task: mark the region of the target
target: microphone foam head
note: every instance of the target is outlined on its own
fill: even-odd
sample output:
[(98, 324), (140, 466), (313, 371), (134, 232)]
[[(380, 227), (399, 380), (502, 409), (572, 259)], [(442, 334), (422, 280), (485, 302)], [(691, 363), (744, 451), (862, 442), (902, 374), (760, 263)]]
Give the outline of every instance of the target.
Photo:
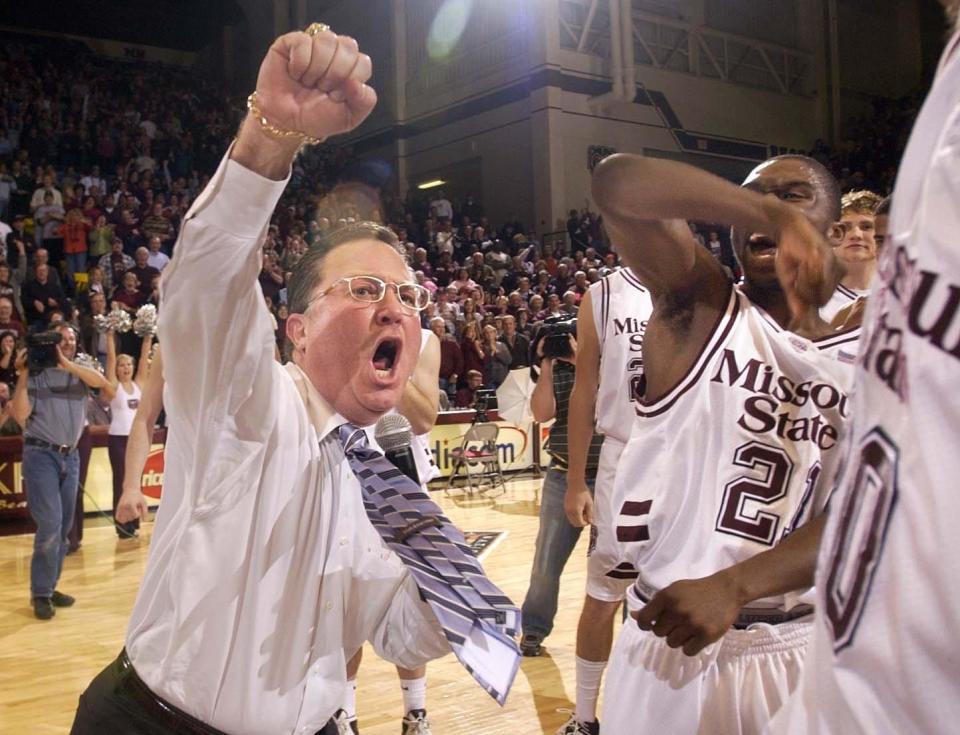
[(410, 421), (400, 414), (387, 414), (380, 418), (376, 424), (374, 434), (376, 440), (383, 450), (387, 451), (407, 448), (412, 444), (413, 433)]

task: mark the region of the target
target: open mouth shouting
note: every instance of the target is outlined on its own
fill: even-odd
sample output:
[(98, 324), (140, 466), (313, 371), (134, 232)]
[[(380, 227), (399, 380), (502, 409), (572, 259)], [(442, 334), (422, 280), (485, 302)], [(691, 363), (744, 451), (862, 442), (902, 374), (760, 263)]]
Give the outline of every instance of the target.
[(749, 238), (748, 247), (751, 253), (755, 256), (766, 256), (771, 257), (775, 256), (777, 248), (777, 243), (764, 235), (753, 235)]
[(385, 337), (378, 341), (375, 347), (372, 359), (374, 374), (378, 382), (390, 382), (395, 375), (402, 348), (402, 343), (400, 339), (395, 337)]

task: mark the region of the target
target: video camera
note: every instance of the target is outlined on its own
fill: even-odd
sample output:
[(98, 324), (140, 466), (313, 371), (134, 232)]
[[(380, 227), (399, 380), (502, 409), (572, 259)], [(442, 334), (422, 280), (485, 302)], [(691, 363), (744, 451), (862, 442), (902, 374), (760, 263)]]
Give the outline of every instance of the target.
[(577, 317), (573, 315), (561, 315), (546, 318), (537, 331), (531, 344), (531, 363), (538, 362), (537, 354), (539, 342), (543, 341), (543, 356), (551, 358), (569, 358), (574, 355), (569, 340), (570, 336), (576, 337), (576, 323)]
[(47, 331), (30, 333), (26, 336), (27, 356), (27, 364), (30, 374), (37, 374), (48, 368), (56, 368), (59, 363), (56, 347), (62, 342), (63, 336), (59, 331)]
[(480, 389), (475, 392), (474, 398), (474, 402), (471, 408), (476, 412), (475, 421), (487, 421), (486, 411), (490, 409), (497, 409), (497, 399), (496, 392), (491, 389)]

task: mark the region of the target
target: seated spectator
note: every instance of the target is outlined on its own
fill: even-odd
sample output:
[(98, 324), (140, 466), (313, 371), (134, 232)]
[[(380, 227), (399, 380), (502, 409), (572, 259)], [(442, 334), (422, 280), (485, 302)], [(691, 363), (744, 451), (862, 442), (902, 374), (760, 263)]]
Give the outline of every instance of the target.
[(86, 308), (79, 318), (80, 340), (80, 350), (95, 357), (100, 361), (101, 366), (106, 366), (108, 333), (97, 331), (95, 317), (107, 315), (107, 301), (104, 293), (100, 291), (90, 292)]
[(284, 285), (284, 276), (282, 271), (279, 266), (276, 254), (272, 249), (264, 252), (262, 259), (262, 268), (258, 279), (262, 289), (264, 296), (269, 297), (274, 304), (279, 301), (279, 293)]
[(18, 338), (22, 338), (26, 332), (25, 328), (22, 322), (18, 319), (13, 300), (9, 297), (5, 296), (0, 296), (0, 330), (14, 332)]
[(493, 269), (484, 263), (484, 255), (479, 252), (474, 252), (471, 257), (471, 264), (468, 270), (469, 276), (477, 287), (484, 289), (494, 283), (495, 277)]
[(58, 207), (62, 210), (63, 206), (63, 200), (61, 192), (54, 184), (54, 176), (48, 173), (43, 175), (41, 184), (33, 193), (30, 202), (30, 210), (36, 219), (36, 212), (42, 206), (47, 205), (49, 196), (49, 203)]
[(546, 307), (537, 315), (536, 320), (541, 321), (548, 318), (562, 316), (568, 313), (562, 309), (562, 303), (560, 297), (555, 293), (551, 293), (548, 298)]
[(0, 436), (14, 436), (22, 433), (22, 428), (13, 416), (11, 409), (11, 387), (5, 382), (0, 382)]
[(50, 314), (53, 310), (62, 308), (64, 300), (64, 294), (59, 284), (50, 277), (50, 266), (45, 263), (38, 263), (34, 269), (34, 278), (23, 285), (21, 293), (25, 316), (28, 324), (31, 328), (45, 328), (49, 321)]
[(146, 303), (147, 296), (141, 288), (135, 270), (131, 269), (123, 274), (121, 284), (113, 292), (110, 297), (111, 309), (118, 306), (134, 316), (137, 310)]
[(161, 273), (170, 261), (170, 257), (161, 251), (161, 238), (155, 235), (150, 237), (148, 244), (149, 256), (148, 254), (147, 264)]
[(476, 392), (483, 387), (483, 374), (477, 370), (469, 370), (466, 374), (466, 384), (456, 392), (455, 403), (456, 407), (461, 408), (470, 408), (476, 403)]
[(450, 287), (454, 289), (454, 295), (456, 292), (456, 288), (451, 286), (447, 289), (441, 289), (436, 292), (436, 312), (439, 317), (443, 318), (446, 324), (448, 332), (454, 333), (456, 323), (460, 316), (461, 311), (459, 305), (456, 301), (455, 297), (451, 297)]
[(451, 282), (450, 285), (457, 289), (458, 295), (474, 288), (478, 285), (475, 281), (470, 278), (468, 268), (460, 268), (457, 272), (457, 278)]
[(127, 271), (135, 275), (145, 302), (148, 299), (152, 289), (152, 285), (154, 276), (159, 276), (159, 270), (154, 267), (149, 265), (149, 259), (150, 251), (145, 247), (138, 247), (134, 255), (135, 265)]
[(575, 291), (569, 290), (564, 293), (561, 306), (561, 310), (567, 314), (573, 316), (577, 315), (579, 309), (577, 305), (578, 297)]
[(422, 270), (418, 270), (413, 274), (417, 283), (427, 289), (432, 296), (437, 290), (437, 285), (431, 280), (427, 278)]

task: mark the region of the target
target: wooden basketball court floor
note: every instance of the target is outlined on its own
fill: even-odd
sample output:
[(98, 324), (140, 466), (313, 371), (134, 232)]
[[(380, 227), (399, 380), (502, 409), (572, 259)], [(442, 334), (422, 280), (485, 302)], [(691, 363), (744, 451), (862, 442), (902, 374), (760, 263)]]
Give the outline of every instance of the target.
[[(7, 735), (68, 733), (79, 694), (96, 674), (117, 655), (122, 645), (129, 614), (145, 567), (152, 526), (151, 521), (143, 527), (140, 540), (119, 541), (111, 526), (86, 527), (82, 549), (67, 557), (58, 589), (78, 597), (75, 607), (59, 610), (52, 621), (35, 620), (29, 601), (29, 571), (32, 535), (0, 537), (0, 733)], [(554, 632), (547, 640), (543, 657), (524, 658), (506, 706), (501, 709), (450, 655), (429, 665), (427, 701), (433, 735), (501, 735), (554, 733), (568, 717), (557, 709), (571, 708), (575, 690), (575, 634), (585, 584), (588, 532), (584, 532), (561, 580), (560, 602)], [(519, 606), (526, 592), (536, 536), (540, 479), (509, 480), (507, 493), (497, 496), (432, 493), (452, 519), (464, 531), (503, 531), (507, 533), (482, 560), (487, 572)], [(394, 668), (377, 657), (368, 645), (358, 679), (358, 712), (362, 735), (399, 735), (402, 701)]]

